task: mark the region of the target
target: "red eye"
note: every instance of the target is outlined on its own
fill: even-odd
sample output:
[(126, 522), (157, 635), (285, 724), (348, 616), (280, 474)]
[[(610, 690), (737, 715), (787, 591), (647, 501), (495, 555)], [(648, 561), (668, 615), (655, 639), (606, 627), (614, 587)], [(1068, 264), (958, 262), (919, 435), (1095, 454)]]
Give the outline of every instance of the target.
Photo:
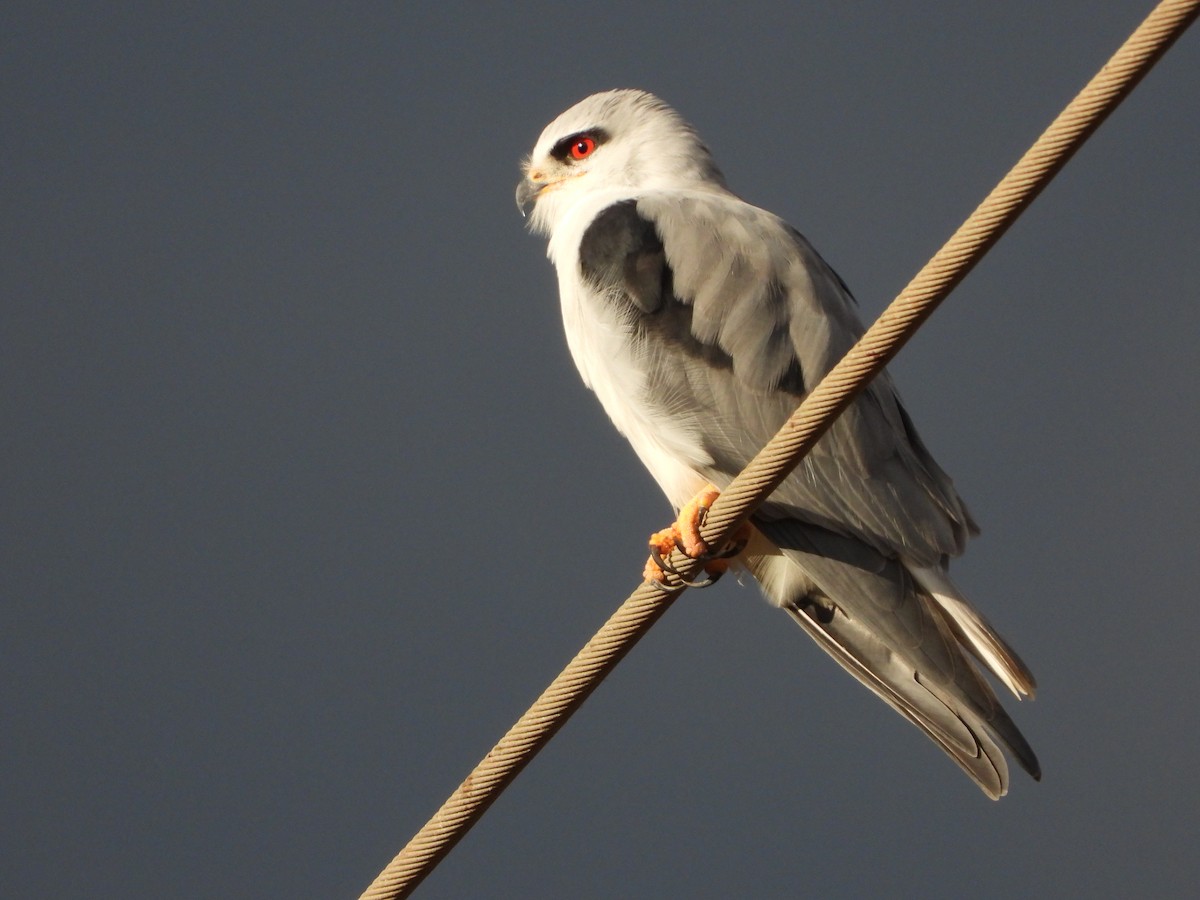
[(577, 160), (582, 160), (589, 156), (596, 148), (596, 143), (595, 139), (589, 136), (584, 136), (575, 141), (571, 147), (569, 152), (572, 159)]

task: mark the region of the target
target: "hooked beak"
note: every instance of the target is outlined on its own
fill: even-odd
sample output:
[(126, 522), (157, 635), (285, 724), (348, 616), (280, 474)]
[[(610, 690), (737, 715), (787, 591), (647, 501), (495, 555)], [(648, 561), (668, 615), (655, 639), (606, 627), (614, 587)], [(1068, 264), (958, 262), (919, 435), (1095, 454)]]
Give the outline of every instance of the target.
[(541, 191), (547, 186), (543, 183), (536, 183), (525, 177), (518, 183), (515, 196), (517, 206), (523, 217), (527, 217), (529, 211), (535, 203)]
[(531, 181), (526, 177), (517, 182), (517, 209), (521, 211), (522, 217), (529, 215), (529, 209), (538, 201), (538, 197), (541, 192), (546, 190), (546, 182)]

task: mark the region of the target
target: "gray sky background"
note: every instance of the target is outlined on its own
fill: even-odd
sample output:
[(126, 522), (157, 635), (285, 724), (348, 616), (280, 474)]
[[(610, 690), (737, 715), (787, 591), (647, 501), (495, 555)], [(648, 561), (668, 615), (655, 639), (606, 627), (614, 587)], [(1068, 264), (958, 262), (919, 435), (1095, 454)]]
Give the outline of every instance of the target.
[[(739, 194), (784, 216), (812, 239), (874, 317), (1145, 15), (1150, 2), (633, 4), (93, 5), (6, 3), (0, 10), (0, 485), (0, 896), (348, 897), (363, 889), (637, 582), (647, 534), (669, 520), (668, 505), (577, 378), (562, 338), (553, 272), (512, 203), (519, 162), (549, 119), (592, 91), (627, 85), (656, 91), (698, 126)], [(1200, 33), (1191, 32), (1167, 56), (892, 366), (913, 416), (985, 530), (953, 572), (1036, 670), (1040, 698), (1010, 707), (1044, 762), (1040, 786), (1015, 772), (1010, 797), (993, 805), (927, 740), (847, 676), (748, 584), (686, 594), (424, 885), (422, 897), (1183, 896), (1200, 880), (1198, 722), (1200, 336)]]

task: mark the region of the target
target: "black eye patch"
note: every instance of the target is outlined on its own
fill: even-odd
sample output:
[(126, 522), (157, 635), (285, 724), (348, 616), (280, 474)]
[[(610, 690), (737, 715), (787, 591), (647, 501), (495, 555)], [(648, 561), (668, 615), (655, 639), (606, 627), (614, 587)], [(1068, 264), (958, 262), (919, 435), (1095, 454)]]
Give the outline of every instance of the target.
[(581, 143), (590, 140), (598, 147), (608, 141), (610, 136), (605, 130), (598, 128), (591, 128), (570, 135), (562, 139), (554, 145), (550, 152), (551, 157), (560, 161), (564, 161), (571, 157), (572, 149)]

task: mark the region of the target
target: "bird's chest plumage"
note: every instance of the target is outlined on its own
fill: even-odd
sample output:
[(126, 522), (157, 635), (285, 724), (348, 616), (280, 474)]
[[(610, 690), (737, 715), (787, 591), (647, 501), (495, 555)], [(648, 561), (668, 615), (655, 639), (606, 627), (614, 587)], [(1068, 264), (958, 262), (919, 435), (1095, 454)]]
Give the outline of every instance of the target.
[(576, 257), (555, 260), (559, 275), (563, 320), (569, 349), (586, 385), (593, 390), (618, 430), (628, 439), (639, 457), (675, 507), (682, 505), (704, 487), (706, 480), (697, 470), (712, 462), (700, 441), (701, 423), (675, 413), (669, 414), (662, 398), (655, 396), (649, 385), (649, 361), (636, 339), (633, 326), (615, 299), (593, 289), (580, 276)]

